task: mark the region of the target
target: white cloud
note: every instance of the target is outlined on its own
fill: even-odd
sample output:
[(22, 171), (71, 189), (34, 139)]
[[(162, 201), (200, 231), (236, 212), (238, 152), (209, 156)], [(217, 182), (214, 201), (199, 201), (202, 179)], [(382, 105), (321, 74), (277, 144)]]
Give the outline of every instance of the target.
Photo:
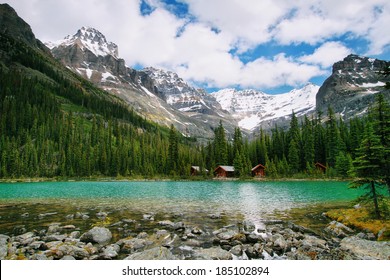
[(263, 1), (253, 0), (223, 0), (183, 0), (188, 3), (190, 12), (200, 21), (229, 34), (233, 37), (240, 51), (244, 51), (258, 44), (268, 42), (271, 38), (270, 28), (288, 11), (288, 5), (283, 1), (261, 0)]
[(299, 86), (305, 83), (315, 76), (323, 75), (325, 72), (321, 70), (318, 66), (304, 64), (294, 61), (292, 57), (288, 57), (284, 54), (279, 54), (272, 59), (260, 58), (246, 65), (243, 69), (242, 75), (240, 77), (240, 84), (248, 87), (267, 88), (277, 87), (281, 85)]
[[(371, 42), (371, 53), (380, 54), (384, 47), (390, 43), (390, 36), (381, 36), (377, 33), (384, 33), (385, 27), (390, 25), (390, 5), (388, 1), (384, 0), (362, 0), (358, 1), (352, 0), (318, 0), (312, 1), (298, 0), (294, 2), (293, 13), (289, 16), (284, 18), (276, 27), (273, 31), (274, 37), (279, 43), (287, 45), (293, 43), (295, 44), (306, 43), (314, 45), (328, 40), (335, 36), (340, 36), (348, 34), (354, 37), (365, 38)], [(383, 11), (378, 14), (378, 10)]]
[(322, 68), (326, 68), (332, 66), (335, 62), (343, 59), (348, 55), (352, 53), (352, 51), (339, 42), (326, 42), (314, 51), (314, 53), (309, 55), (305, 55), (299, 58), (299, 60), (305, 63), (314, 64), (319, 64)]
[[(107, 1), (85, 0), (7, 0), (32, 27), (38, 38), (44, 41), (61, 39), (67, 35), (73, 34), (82, 26), (94, 26), (119, 46), (119, 55), (125, 59), (128, 65), (137, 65), (161, 67), (178, 72), (183, 78), (217, 87), (236, 86), (266, 89), (286, 85), (297, 85), (305, 83), (314, 77), (326, 74), (324, 70), (335, 62), (354, 50), (349, 50), (339, 37), (364, 38), (369, 42), (366, 47), (368, 54), (381, 54), (390, 44), (387, 28), (390, 24), (390, 2), (386, 0), (312, 0), (290, 0), (254, 0), (181, 0), (187, 4), (191, 15), (187, 18), (180, 18), (173, 14), (161, 0), (145, 0), (155, 9), (149, 15), (143, 16), (140, 11), (140, 0), (115, 0)], [(249, 53), (259, 45), (266, 48), (268, 43), (284, 48), (285, 54), (267, 56), (263, 54), (251, 58), (249, 63), (243, 63), (236, 54)], [(300, 48), (303, 43), (312, 44), (302, 52)]]

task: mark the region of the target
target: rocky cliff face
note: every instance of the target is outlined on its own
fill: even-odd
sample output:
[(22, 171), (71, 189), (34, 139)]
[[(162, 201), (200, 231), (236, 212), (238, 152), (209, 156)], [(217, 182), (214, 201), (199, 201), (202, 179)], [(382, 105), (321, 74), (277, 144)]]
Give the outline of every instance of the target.
[(0, 4), (0, 32), (19, 40), (23, 41), (27, 44), (33, 47), (38, 48), (47, 54), (50, 53), (49, 49), (40, 41), (36, 38), (30, 26), (23, 19), (18, 16), (16, 12), (12, 7), (7, 4)]
[(37, 41), (33, 33), (31, 28), (24, 20), (19, 17), (14, 9), (7, 4), (0, 4), (0, 32), (4, 33), (11, 36), (15, 37), (24, 41), (30, 45), (37, 46)]
[(196, 113), (218, 116), (226, 115), (221, 106), (213, 96), (205, 92), (205, 90), (192, 87), (175, 73), (170, 71), (149, 67), (141, 71), (145, 73), (153, 80), (159, 96), (172, 106), (181, 112)]
[(390, 80), (390, 77), (386, 77), (380, 74), (382, 70), (390, 65), (390, 62), (354, 55), (350, 55), (343, 60), (334, 64), (332, 74), (324, 83), (321, 87), (316, 97), (316, 109), (326, 113), (328, 106), (332, 107), (335, 112), (347, 118), (365, 113), (370, 105), (374, 102), (376, 93), (384, 92), (387, 99), (390, 99), (390, 95), (389, 91), (385, 91), (384, 86), (386, 82)]

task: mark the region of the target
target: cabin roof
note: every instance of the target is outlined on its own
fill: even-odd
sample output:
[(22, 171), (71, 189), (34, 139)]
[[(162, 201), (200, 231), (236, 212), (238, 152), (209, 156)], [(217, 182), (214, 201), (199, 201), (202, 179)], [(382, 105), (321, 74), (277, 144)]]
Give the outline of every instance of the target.
[[(197, 171), (200, 171), (200, 167), (198, 166), (192, 166), (190, 167)], [(209, 171), (205, 168), (202, 169), (207, 172)]]
[(233, 172), (235, 171), (234, 166), (223, 166), (222, 165), (218, 166), (215, 170), (215, 171), (219, 168), (221, 168), (227, 172)]
[(259, 168), (266, 169), (264, 165), (260, 164), (256, 165), (258, 166), (253, 167), (251, 171), (254, 171)]
[(328, 168), (326, 166), (322, 164), (317, 162), (315, 165), (316, 166), (320, 167), (324, 169)]

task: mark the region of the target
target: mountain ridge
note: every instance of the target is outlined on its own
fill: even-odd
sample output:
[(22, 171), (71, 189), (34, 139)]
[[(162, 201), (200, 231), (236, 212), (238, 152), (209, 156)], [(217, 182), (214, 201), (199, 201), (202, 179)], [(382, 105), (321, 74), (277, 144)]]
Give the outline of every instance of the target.
[(335, 62), (332, 68), (332, 74), (324, 82), (320, 88), (316, 97), (316, 107), (318, 111), (326, 112), (329, 106), (337, 113), (346, 118), (348, 118), (367, 113), (368, 106), (374, 103), (376, 94), (383, 92), (386, 99), (390, 101), (390, 96), (389, 91), (384, 88), (385, 83), (390, 81), (390, 78), (380, 74), (385, 68), (390, 67), (390, 62), (372, 58), (365, 57), (354, 54), (350, 54), (341, 61)]
[[(183, 133), (198, 136), (206, 131), (209, 137), (213, 137), (213, 130), (222, 119), (229, 133), (234, 133), (234, 127), (239, 126), (247, 133), (255, 130), (267, 122), (269, 127), (273, 120), (271, 109), (267, 109), (265, 114), (260, 112), (244, 112), (240, 115), (224, 105), (217, 93), (207, 94), (204, 89), (199, 89), (191, 86), (174, 72), (152, 67), (148, 67), (141, 70), (135, 70), (127, 67), (124, 60), (113, 55), (111, 51), (104, 47), (105, 52), (95, 52), (96, 47), (90, 50), (90, 38), (98, 38), (94, 42), (102, 42), (105, 46), (107, 41), (103, 35), (97, 29), (82, 27), (75, 35), (66, 37), (55, 44), (48, 44), (51, 48), (53, 55), (70, 68), (101, 87), (118, 95), (125, 99), (141, 112), (148, 112), (147, 116), (166, 125), (174, 124)], [(264, 93), (263, 99), (258, 102), (280, 100), (282, 104), (273, 104), (277, 107), (286, 109), (282, 115), (281, 108), (276, 115), (276, 119), (286, 120), (293, 110), (297, 112), (305, 112), (312, 111), (313, 103), (312, 96), (305, 108), (298, 108), (293, 106), (293, 99), (288, 105), (288, 99), (294, 97), (293, 95), (279, 98), (274, 97), (278, 95), (269, 95)], [(252, 90), (236, 91), (239, 95), (243, 95), (242, 100), (248, 91), (257, 96), (259, 91)], [(197, 122), (196, 127), (207, 126), (202, 129), (191, 129), (191, 122)], [(164, 109), (157, 115), (152, 112), (158, 108)], [(262, 107), (270, 108), (269, 104)], [(258, 108), (262, 104), (255, 104)], [(146, 103), (155, 103), (150, 106)], [(88, 32), (88, 36), (83, 35)], [(242, 103), (242, 107), (247, 106)], [(95, 35), (91, 34), (96, 31)], [(304, 87), (301, 91), (305, 91)]]
[(251, 89), (246, 90), (226, 89), (216, 92), (210, 93), (215, 97), (225, 110), (229, 111), (234, 116), (238, 119), (240, 126), (251, 131), (252, 131), (262, 126), (266, 127), (268, 122), (276, 121), (280, 118), (287, 118), (294, 111), (298, 117), (304, 114), (310, 113), (314, 113), (315, 109), (315, 97), (320, 87), (309, 82), (307, 85), (300, 89), (295, 89), (283, 94), (272, 95), (264, 92)]

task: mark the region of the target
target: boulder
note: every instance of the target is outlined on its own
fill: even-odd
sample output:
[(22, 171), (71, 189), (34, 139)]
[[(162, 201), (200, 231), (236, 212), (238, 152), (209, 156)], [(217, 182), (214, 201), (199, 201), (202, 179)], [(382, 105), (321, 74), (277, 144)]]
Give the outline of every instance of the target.
[(2, 235), (1, 233), (0, 238), (0, 260), (4, 260), (7, 256), (8, 252), (8, 242), (10, 239), (10, 237), (6, 235)]
[(366, 260), (390, 260), (390, 242), (374, 241), (367, 240), (358, 238), (357, 236), (352, 236), (343, 239), (340, 244), (340, 248), (343, 250), (348, 251), (355, 255), (357, 259)]
[(66, 239), (67, 237), (67, 235), (53, 234), (52, 235), (48, 235), (43, 237), (42, 240), (44, 240), (46, 242), (58, 241), (62, 241)]
[(149, 245), (151, 245), (150, 242), (147, 241), (143, 239), (136, 238), (132, 238), (130, 239), (123, 239), (117, 242), (118, 245), (121, 246), (121, 251), (125, 253), (133, 253), (139, 251)]
[(268, 241), (271, 235), (269, 235), (265, 233), (258, 234), (254, 233), (250, 233), (252, 234), (247, 235), (247, 238), (248, 242), (252, 243), (263, 242)]
[(43, 213), (38, 215), (38, 218), (41, 219), (42, 219), (49, 216), (53, 216), (59, 214), (56, 212), (51, 212), (47, 213)]
[(85, 259), (89, 257), (89, 253), (86, 249), (75, 246), (75, 245), (65, 243), (55, 248), (57, 249), (51, 252), (53, 252), (55, 257), (59, 258), (59, 259), (64, 257), (65, 256), (71, 256), (75, 258), (76, 259)]
[(116, 258), (118, 255), (120, 250), (120, 246), (116, 244), (112, 244), (103, 249), (101, 256), (103, 259), (107, 259), (108, 260)]
[(333, 221), (329, 223), (329, 224), (324, 230), (334, 236), (339, 238), (343, 238), (348, 236), (355, 232), (350, 228), (341, 223), (336, 221)]
[(109, 243), (112, 238), (112, 234), (109, 229), (101, 227), (95, 227), (90, 230), (82, 235), (79, 239), (83, 242), (88, 242), (97, 243), (101, 245), (104, 245)]
[(62, 229), (62, 226), (61, 228), (60, 223), (54, 223), (50, 225), (49, 226), (47, 232), (47, 234), (53, 234), (60, 233)]
[(278, 234), (276, 234), (272, 236), (272, 238), (273, 246), (276, 251), (280, 251), (283, 252), (287, 249), (288, 245), (285, 239), (282, 235)]
[(76, 260), (73, 256), (67, 255), (63, 257), (59, 260)]
[(81, 234), (80, 231), (74, 231), (70, 233), (69, 236), (71, 238), (76, 239), (80, 238)]
[(217, 238), (221, 240), (230, 240), (234, 237), (239, 233), (238, 230), (234, 229), (223, 228), (213, 232), (214, 236), (215, 234)]
[(13, 240), (17, 242), (24, 243), (25, 243), (25, 240), (28, 240), (34, 237), (35, 235), (36, 234), (32, 232), (28, 232), (23, 234), (22, 234), (14, 237)]
[(219, 247), (212, 247), (212, 248), (196, 250), (195, 251), (194, 255), (195, 259), (202, 260), (231, 260), (233, 259), (232, 254), (227, 251), (224, 250)]
[(77, 228), (73, 225), (66, 225), (62, 227), (62, 229), (67, 230), (74, 230)]
[(154, 221), (154, 216), (156, 215), (152, 214), (144, 214), (143, 216), (143, 220)]
[(301, 246), (306, 249), (311, 249), (314, 247), (322, 249), (328, 249), (328, 246), (326, 241), (318, 238), (314, 236), (309, 235), (305, 235), (305, 237), (302, 241)]
[(199, 235), (203, 234), (203, 231), (198, 227), (196, 226), (192, 228), (191, 231), (192, 234)]
[(256, 227), (254, 223), (252, 222), (254, 221), (246, 220), (243, 223), (243, 227), (244, 231), (248, 233), (253, 233), (251, 232), (255, 231)]
[(238, 245), (234, 246), (232, 249), (231, 247), (230, 253), (236, 256), (242, 256), (243, 252), (243, 246), (241, 245)]
[(132, 254), (125, 258), (124, 260), (176, 260), (176, 257), (172, 254), (170, 250), (164, 247), (155, 247), (155, 248)]

